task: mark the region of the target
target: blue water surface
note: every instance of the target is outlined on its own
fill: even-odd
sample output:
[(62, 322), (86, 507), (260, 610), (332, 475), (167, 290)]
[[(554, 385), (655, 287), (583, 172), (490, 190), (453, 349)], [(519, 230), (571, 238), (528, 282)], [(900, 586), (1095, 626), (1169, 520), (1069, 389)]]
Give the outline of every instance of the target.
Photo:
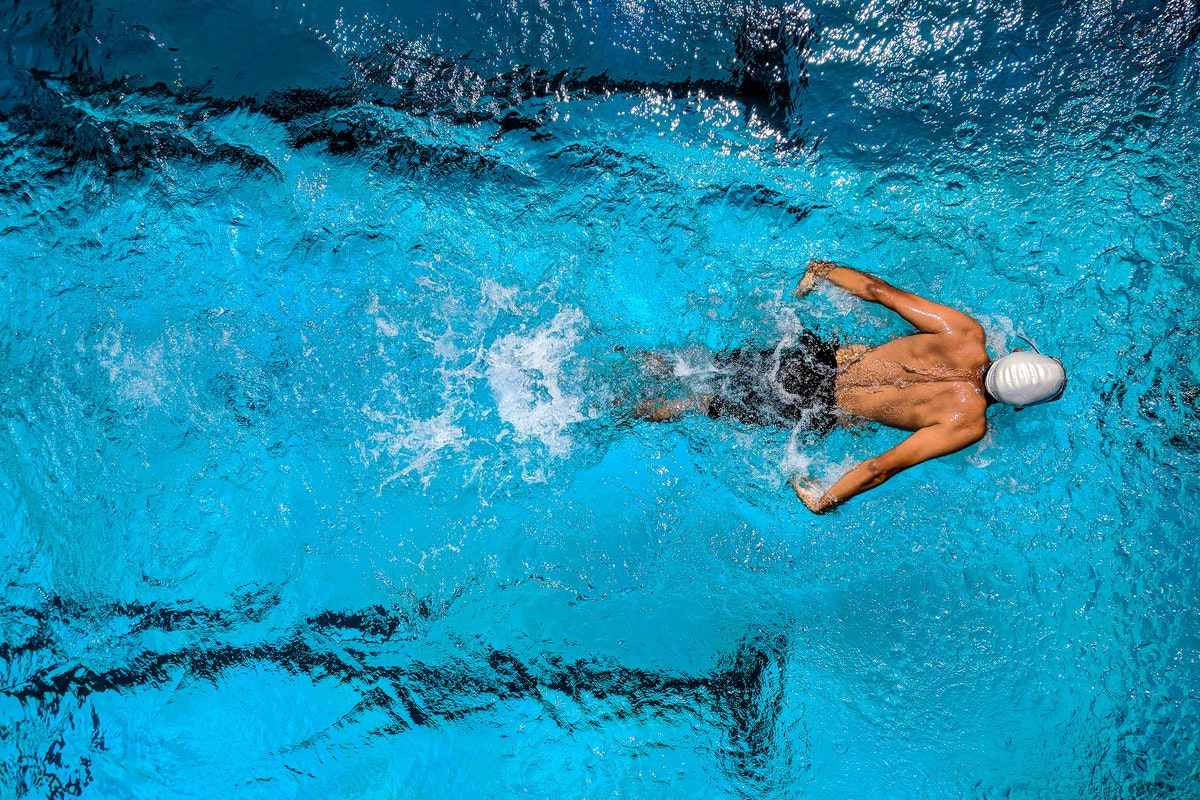
[[(0, 325), (0, 796), (28, 798), (1200, 798), (1199, 357), (1196, 345), (1200, 155), (1200, 8), (1193, 2), (1042, 3), (509, 0), (493, 3), (8, 0), (0, 5), (0, 270), (6, 295)], [(830, 288), (798, 301), (789, 295), (810, 256), (838, 259), (979, 318), (997, 355), (1029, 336), (1065, 362), (1071, 378), (1063, 400), (1023, 411), (992, 409), (987, 439), (966, 451), (913, 469), (829, 516), (811, 516), (786, 483), (797, 472), (826, 481), (904, 436), (863, 426), (817, 436), (690, 416), (666, 426), (633, 420), (630, 406), (660, 389), (638, 355), (657, 351), (685, 366), (704, 351), (785, 342), (807, 327), (852, 342), (880, 342), (907, 329), (897, 318)]]

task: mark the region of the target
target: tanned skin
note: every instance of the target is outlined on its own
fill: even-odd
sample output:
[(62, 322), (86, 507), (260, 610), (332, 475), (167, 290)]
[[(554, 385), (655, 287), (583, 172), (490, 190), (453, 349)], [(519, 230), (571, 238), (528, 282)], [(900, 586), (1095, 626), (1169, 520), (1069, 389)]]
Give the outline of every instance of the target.
[(804, 297), (823, 279), (861, 298), (893, 310), (918, 331), (871, 349), (861, 345), (839, 350), (835, 396), (837, 406), (843, 413), (913, 433), (897, 446), (852, 468), (823, 493), (812, 480), (793, 477), (791, 484), (800, 500), (815, 513), (825, 512), (866, 491), (875, 488), (911, 466), (967, 448), (985, 436), (987, 400), (983, 380), (990, 362), (982, 325), (964, 313), (897, 288), (879, 278), (829, 261), (811, 260), (792, 296)]
[[(911, 466), (964, 449), (985, 436), (987, 400), (983, 379), (991, 362), (982, 325), (966, 314), (894, 287), (877, 277), (829, 261), (811, 260), (792, 296), (806, 296), (822, 279), (861, 298), (893, 310), (917, 330), (877, 347), (854, 345), (837, 350), (838, 372), (835, 387), (835, 404), (846, 416), (913, 432), (903, 442), (878, 456), (859, 463), (822, 493), (814, 480), (792, 477), (791, 484), (797, 495), (813, 513), (823, 513), (883, 483)], [(707, 414), (711, 396), (697, 396), (679, 400), (648, 400), (635, 410), (635, 416), (652, 421), (667, 421), (689, 410)]]

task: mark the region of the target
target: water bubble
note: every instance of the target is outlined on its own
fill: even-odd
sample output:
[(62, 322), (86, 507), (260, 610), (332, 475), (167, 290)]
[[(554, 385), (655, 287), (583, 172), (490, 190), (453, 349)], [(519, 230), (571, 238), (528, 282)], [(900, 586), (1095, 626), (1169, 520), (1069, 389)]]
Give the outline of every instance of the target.
[(966, 122), (961, 124), (956, 128), (954, 133), (957, 146), (961, 149), (970, 149), (974, 144), (979, 135), (979, 129), (978, 125), (972, 122)]

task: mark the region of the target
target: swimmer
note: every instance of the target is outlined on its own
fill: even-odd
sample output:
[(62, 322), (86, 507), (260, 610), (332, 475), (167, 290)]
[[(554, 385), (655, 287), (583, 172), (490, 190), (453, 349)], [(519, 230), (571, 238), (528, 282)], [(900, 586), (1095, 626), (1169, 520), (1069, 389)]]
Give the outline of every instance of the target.
[(1060, 360), (1019, 350), (994, 361), (989, 357), (983, 327), (967, 314), (892, 286), (881, 279), (831, 261), (811, 260), (792, 296), (803, 297), (822, 279), (860, 298), (892, 310), (918, 331), (873, 348), (864, 344), (838, 348), (808, 332), (801, 337), (800, 347), (761, 352), (736, 351), (714, 357), (719, 383), (715, 393), (678, 400), (643, 403), (634, 415), (653, 421), (667, 421), (684, 412), (695, 411), (715, 417), (732, 416), (750, 424), (805, 424), (824, 433), (840, 422), (866, 421), (912, 432), (901, 444), (857, 465), (822, 492), (814, 480), (794, 476), (790, 482), (798, 498), (814, 513), (824, 513), (883, 483), (909, 467), (959, 451), (980, 441), (986, 433), (986, 409), (997, 402), (1020, 408), (1059, 399), (1065, 389), (1066, 375)]

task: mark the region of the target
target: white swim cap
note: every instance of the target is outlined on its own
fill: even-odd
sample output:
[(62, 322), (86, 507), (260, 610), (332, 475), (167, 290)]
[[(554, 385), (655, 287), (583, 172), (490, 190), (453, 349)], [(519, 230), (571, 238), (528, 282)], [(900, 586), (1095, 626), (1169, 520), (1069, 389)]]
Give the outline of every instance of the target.
[(1066, 375), (1062, 365), (1058, 360), (1034, 352), (1016, 351), (993, 362), (985, 376), (985, 386), (988, 393), (998, 401), (1014, 406), (1029, 406), (1056, 399), (1065, 387)]

